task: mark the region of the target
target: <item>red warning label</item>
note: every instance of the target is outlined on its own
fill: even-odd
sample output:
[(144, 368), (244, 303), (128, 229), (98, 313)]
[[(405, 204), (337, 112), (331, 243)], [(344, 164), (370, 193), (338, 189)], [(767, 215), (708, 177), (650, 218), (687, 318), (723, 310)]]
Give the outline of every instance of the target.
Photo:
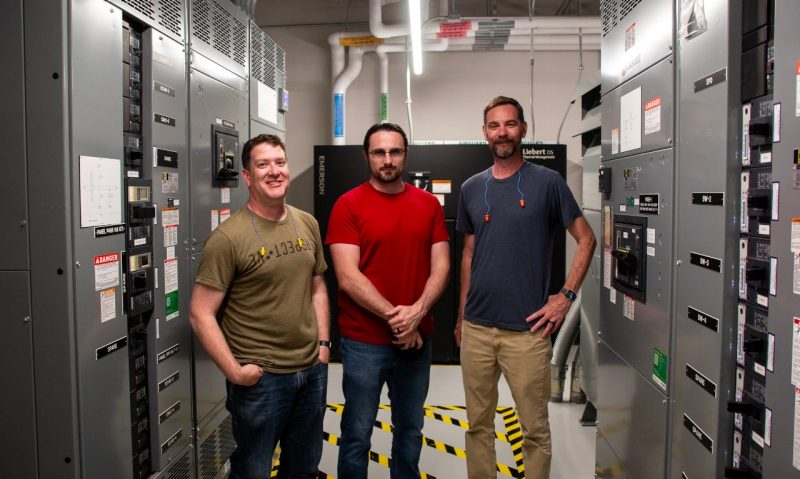
[(94, 257), (94, 265), (100, 265), (117, 262), (119, 261), (119, 253), (109, 253), (111, 254), (99, 255)]

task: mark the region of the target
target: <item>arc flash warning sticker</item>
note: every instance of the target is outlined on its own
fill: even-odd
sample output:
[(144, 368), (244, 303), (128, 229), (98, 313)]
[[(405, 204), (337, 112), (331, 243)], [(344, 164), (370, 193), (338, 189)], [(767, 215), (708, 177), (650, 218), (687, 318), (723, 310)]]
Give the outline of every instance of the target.
[(120, 261), (120, 254), (117, 252), (94, 256), (94, 269), (95, 291), (101, 291), (118, 286), (120, 283), (119, 269)]
[(645, 102), (644, 111), (644, 134), (647, 135), (661, 131), (661, 97), (659, 96)]
[(101, 322), (105, 322), (115, 318), (116, 316), (116, 288), (110, 288), (101, 292), (100, 301)]

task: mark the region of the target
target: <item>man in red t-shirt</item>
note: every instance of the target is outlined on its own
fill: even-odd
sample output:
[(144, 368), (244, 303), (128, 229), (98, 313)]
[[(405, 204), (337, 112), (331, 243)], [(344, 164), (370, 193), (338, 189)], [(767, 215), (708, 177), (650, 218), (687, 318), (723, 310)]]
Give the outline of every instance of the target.
[(339, 324), (342, 337), (343, 388), (346, 404), (341, 423), (341, 439), (338, 463), (338, 478), (366, 479), (371, 436), (383, 385), (387, 383), (392, 409), (393, 437), (391, 471), (391, 479), (420, 477), (418, 465), (422, 443), (423, 409), (429, 382), (433, 320), (429, 311), (444, 290), (450, 270), (449, 243), (442, 207), (434, 196), (402, 181), (408, 142), (405, 133), (397, 124), (381, 123), (372, 126), (365, 135), (364, 150), (371, 174), (368, 181), (344, 194), (336, 203), (331, 214), (326, 242), (329, 246), (338, 283)]

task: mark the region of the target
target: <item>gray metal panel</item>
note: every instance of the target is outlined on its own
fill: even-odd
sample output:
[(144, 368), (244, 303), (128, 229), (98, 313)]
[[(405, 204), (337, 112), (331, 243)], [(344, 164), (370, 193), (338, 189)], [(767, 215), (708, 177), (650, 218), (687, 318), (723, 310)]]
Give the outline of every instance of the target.
[[(190, 73), (190, 97), (189, 101), (190, 121), (190, 221), (191, 228), (190, 239), (191, 244), (204, 243), (211, 231), (211, 211), (225, 208), (230, 209), (232, 213), (244, 204), (247, 197), (247, 190), (243, 180), (239, 177), (239, 187), (230, 189), (230, 203), (222, 203), (221, 188), (212, 187), (212, 148), (211, 127), (218, 119), (232, 122), (239, 133), (240, 150), (248, 138), (249, 125), (247, 96), (246, 92), (238, 91), (199, 71), (192, 69)], [(242, 165), (237, 164), (237, 170)]]
[[(589, 270), (580, 289), (581, 298), (580, 353), (580, 374), (581, 386), (590, 401), (594, 403), (597, 399), (597, 377), (598, 359), (597, 355), (601, 297), (602, 287), (602, 248), (596, 248), (591, 261)], [(600, 211), (584, 209), (583, 214), (597, 238), (601, 238), (601, 220)]]
[(780, 201), (778, 209), (778, 221), (773, 221), (771, 226), (772, 236), (770, 254), (778, 258), (777, 295), (769, 300), (769, 330), (775, 337), (775, 363), (774, 374), (767, 374), (767, 406), (773, 410), (772, 435), (772, 446), (764, 449), (763, 478), (798, 477), (800, 472), (792, 467), (793, 453), (793, 438), (799, 433), (794, 429), (795, 393), (791, 383), (792, 361), (792, 329), (789, 324), (791, 318), (800, 317), (800, 297), (792, 292), (794, 254), (790, 251), (792, 218), (800, 215), (800, 190), (794, 187), (794, 171), (791, 161), (800, 145), (800, 118), (796, 109), (797, 80), (796, 63), (800, 57), (800, 40), (796, 24), (800, 14), (800, 3), (775, 1), (775, 21), (774, 100), (782, 103), (781, 126), (781, 141), (772, 146), (773, 159), (772, 180), (780, 182)]
[(13, 435), (13, 440), (6, 440), (0, 451), (0, 464), (3, 464), (3, 477), (10, 479), (25, 479), (37, 477), (36, 428), (33, 364), (33, 349), (29, 283), (30, 277), (28, 272), (10, 272), (2, 271), (0, 275), (0, 289), (4, 296), (3, 313), (0, 324), (0, 364), (5, 365), (3, 379), (7, 393), (0, 396), (0, 417), (7, 434)]
[(595, 464), (595, 477), (605, 479), (629, 479), (630, 477), (625, 469), (625, 465), (615, 454), (604, 437), (598, 431), (596, 441)]
[[(643, 376), (652, 382), (653, 356), (655, 347), (670, 358), (669, 370), (672, 370), (670, 335), (672, 331), (671, 322), (672, 259), (673, 239), (672, 227), (673, 217), (672, 179), (673, 171), (673, 154), (670, 149), (605, 162), (604, 166), (612, 168), (612, 193), (610, 199), (603, 201), (603, 206), (611, 207), (612, 219), (620, 214), (647, 218), (647, 228), (655, 230), (655, 243), (645, 245), (654, 248), (654, 256), (646, 255), (646, 303), (635, 301), (633, 320), (624, 316), (624, 294), (616, 292), (616, 304), (610, 302), (609, 289), (604, 288), (600, 295), (601, 309), (599, 334), (602, 340)], [(636, 206), (625, 206), (628, 198), (638, 200), (640, 195), (659, 194), (660, 214), (640, 214)], [(623, 169), (636, 170), (637, 180), (636, 190), (625, 190)], [(668, 373), (666, 394), (671, 390), (670, 378), (672, 374)]]
[(672, 53), (673, 39), (674, 11), (673, 2), (660, 0), (601, 0), (601, 15), (603, 30), (603, 36), (601, 42), (601, 89), (604, 94)]
[[(195, 427), (209, 420), (211, 415), (223, 408), (226, 395), (225, 377), (193, 334), (192, 339), (193, 371), (193, 378), (195, 409)], [(191, 256), (191, 278), (195, 277), (202, 253), (198, 253)], [(201, 244), (199, 249), (203, 249)]]
[[(599, 348), (599, 384), (603, 385), (599, 393), (596, 405), (598, 413), (598, 431), (632, 478), (651, 478), (664, 477), (666, 454), (668, 415), (667, 397), (647, 380), (640, 375), (601, 340)], [(689, 476), (693, 477), (712, 477), (710, 476)]]
[(107, 0), (144, 24), (155, 28), (170, 37), (174, 40), (183, 43), (186, 22), (184, 18), (185, 8), (184, 0)]
[(598, 175), (601, 162), (600, 159), (600, 146), (596, 146), (586, 150), (583, 159), (582, 192), (582, 207), (600, 211), (602, 200), (599, 190)]
[[(677, 224), (676, 253), (679, 266), (676, 270), (676, 294), (675, 311), (676, 325), (675, 378), (673, 435), (672, 478), (678, 479), (683, 471), (689, 477), (720, 477), (725, 466), (731, 464), (732, 415), (725, 411), (726, 401), (731, 400), (735, 369), (736, 288), (738, 260), (738, 192), (740, 155), (737, 147), (740, 128), (737, 123), (740, 112), (738, 88), (738, 46), (741, 42), (737, 29), (740, 24), (739, 14), (728, 10), (727, 2), (705, 2), (705, 12), (710, 21), (708, 31), (688, 40), (682, 38), (679, 53), (679, 114), (677, 122), (679, 142), (678, 184), (676, 203), (680, 205)], [(713, 397), (685, 375), (687, 363), (718, 386), (717, 397)], [(713, 442), (713, 455), (683, 426), (683, 414), (688, 415)], [(724, 206), (693, 205), (691, 197), (696, 192), (724, 192)], [(695, 93), (694, 83), (723, 68), (728, 68), (726, 81)], [(690, 252), (721, 259), (721, 272), (716, 272), (690, 263)], [(719, 320), (718, 332), (688, 318), (689, 306)]]
[(67, 51), (68, 39), (68, 18), (66, 2), (54, 3), (48, 0), (25, 0), (24, 5), (25, 61), (26, 91), (37, 93), (26, 98), (25, 122), (27, 156), (37, 160), (28, 163), (30, 227), (31, 303), (33, 321), (34, 361), (36, 384), (36, 429), (39, 473), (40, 477), (75, 478), (81, 474), (78, 448), (76, 362), (74, 356), (75, 316), (71, 291), (74, 282), (69, 207), (70, 198), (69, 185), (68, 88), (69, 84)]
[[(113, 288), (116, 296), (115, 317), (101, 322), (101, 292), (95, 290), (94, 256), (124, 251), (124, 234), (94, 239), (93, 228), (80, 228), (81, 215), (79, 171), (81, 155), (119, 160), (119, 180), (122, 185), (122, 36), (121, 11), (100, 0), (73, 3), (71, 44), (72, 60), (71, 92), (72, 162), (72, 217), (74, 244), (75, 305), (76, 325), (75, 344), (78, 368), (79, 408), (81, 431), (81, 460), (84, 477), (132, 477), (131, 426), (127, 348), (122, 348), (98, 360), (96, 356), (96, 349), (127, 336), (127, 322), (121, 307), (122, 293), (121, 284)], [(120, 200), (119, 211), (124, 223), (123, 205)]]
[[(672, 147), (674, 135), (674, 112), (674, 69), (673, 60), (670, 56), (614, 90), (604, 95), (602, 99), (602, 119), (601, 142), (602, 160), (606, 161), (614, 158)], [(639, 113), (641, 117), (641, 148), (621, 152), (621, 143), (615, 153), (612, 147), (612, 135), (615, 129), (618, 140), (620, 135), (621, 111), (620, 101), (623, 96), (641, 88), (641, 103)], [(646, 106), (649, 102), (660, 98), (660, 108), (650, 108), (651, 115), (660, 110), (660, 129), (649, 134), (645, 134), (645, 126)]]
[(4, 253), (0, 258), (0, 270), (25, 270), (29, 269), (28, 256), (28, 227), (26, 161), (24, 118), (24, 72), (22, 16), (23, 0), (13, 0), (4, 4), (4, 11), (0, 19), (0, 27), (3, 32), (3, 40), (0, 44), (0, 57), (4, 62), (4, 68), (0, 72), (0, 83), (3, 87), (0, 93), (0, 117), (4, 118), (3, 126), (0, 130), (0, 144), (4, 145), (3, 159), (3, 174), (0, 178), (0, 204), (4, 205), (0, 210), (0, 223), (3, 227), (3, 233), (0, 237), (0, 250)]
[(248, 71), (248, 26), (249, 22), (245, 13), (231, 2), (223, 0), (191, 0), (190, 7), (190, 47), (193, 52), (199, 53), (243, 79), (247, 79)]
[[(189, 231), (188, 180), (189, 162), (187, 142), (188, 120), (186, 105), (187, 92), (186, 85), (185, 50), (181, 44), (164, 37), (150, 28), (143, 33), (143, 114), (144, 160), (146, 175), (153, 180), (152, 198), (157, 210), (157, 221), (153, 229), (153, 262), (159, 272), (154, 301), (154, 313), (148, 328), (148, 363), (154, 370), (150, 372), (150, 424), (152, 439), (151, 459), (153, 470), (161, 470), (175, 458), (177, 453), (191, 442), (192, 414), (190, 328), (188, 322), (188, 303), (190, 292), (182, 287), (181, 277), (190, 274), (188, 260), (185, 254)], [(166, 272), (168, 268), (177, 268), (178, 281), (176, 295), (179, 309), (176, 314), (167, 315)], [(154, 148), (169, 150), (177, 156), (177, 167), (156, 166)], [(156, 355), (176, 344), (180, 345), (180, 352), (160, 363)], [(154, 112), (175, 119), (176, 126), (172, 127), (153, 121)], [(182, 437), (162, 453), (160, 446), (180, 430)], [(174, 215), (177, 207), (178, 224), (165, 227), (165, 213)], [(176, 230), (176, 244), (167, 247), (165, 231)], [(177, 405), (179, 409), (164, 420), (159, 416)], [(168, 87), (173, 92), (165, 94), (154, 82)], [(175, 377), (180, 378), (164, 388), (162, 382)], [(176, 183), (172, 175), (178, 175)]]

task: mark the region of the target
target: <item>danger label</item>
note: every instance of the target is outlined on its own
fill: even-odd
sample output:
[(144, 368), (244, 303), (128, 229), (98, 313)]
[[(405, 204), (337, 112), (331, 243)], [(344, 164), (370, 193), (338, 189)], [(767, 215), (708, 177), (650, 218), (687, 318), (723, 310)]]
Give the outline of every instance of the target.
[(101, 291), (118, 286), (120, 281), (119, 270), (119, 263), (120, 257), (119, 253), (108, 253), (110, 254), (99, 255), (94, 257), (94, 269), (95, 291)]
[(644, 134), (647, 135), (661, 131), (661, 97), (659, 96), (647, 101), (644, 108), (645, 115), (644, 116)]

